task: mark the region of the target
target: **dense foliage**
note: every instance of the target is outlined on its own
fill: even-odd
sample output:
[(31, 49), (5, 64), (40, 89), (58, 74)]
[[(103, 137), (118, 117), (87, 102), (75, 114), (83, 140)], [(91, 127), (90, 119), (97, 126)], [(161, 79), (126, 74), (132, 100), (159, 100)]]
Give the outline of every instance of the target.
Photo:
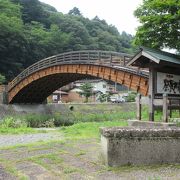
[(8, 81), (29, 65), (43, 58), (56, 54), (69, 51), (78, 50), (93, 49), (117, 51), (130, 53), (134, 52), (131, 43), (133, 37), (125, 32), (121, 34), (118, 31), (114, 26), (107, 24), (105, 20), (100, 20), (97, 16), (91, 20), (82, 16), (78, 8), (74, 8), (67, 14), (63, 14), (59, 12), (53, 7), (36, 0), (1, 0), (0, 3), (0, 73), (6, 76)]
[(104, 93), (106, 94), (101, 93), (98, 98), (99, 101), (102, 102), (110, 102), (111, 98), (110, 100), (111, 94), (112, 93)]
[(154, 48), (161, 48), (166, 47), (170, 48), (175, 49), (179, 52), (180, 52), (180, 1), (178, 0), (143, 0), (143, 4), (135, 11), (135, 15), (139, 20), (142, 25), (138, 28), (136, 35), (135, 42), (136, 44)]

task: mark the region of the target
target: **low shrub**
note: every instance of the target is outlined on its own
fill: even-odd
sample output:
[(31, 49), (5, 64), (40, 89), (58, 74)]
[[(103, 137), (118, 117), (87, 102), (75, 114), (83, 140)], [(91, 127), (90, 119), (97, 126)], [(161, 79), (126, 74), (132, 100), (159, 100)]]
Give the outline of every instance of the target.
[(15, 117), (9, 116), (4, 118), (0, 123), (0, 127), (4, 128), (8, 128), (10, 127), (14, 128), (27, 127), (35, 128), (46, 127), (63, 126), (68, 126), (74, 124), (74, 117), (71, 113), (63, 114), (56, 112), (58, 113), (50, 114), (28, 114), (21, 116), (13, 116)]
[(74, 124), (74, 117), (71, 113), (63, 114), (59, 112), (57, 112), (53, 114), (54, 121), (54, 125), (57, 126), (69, 126)]
[[(42, 127), (46, 127), (48, 123), (48, 127), (52, 127), (50, 125), (54, 126), (54, 123), (52, 123), (52, 117), (51, 115), (43, 114), (26, 114), (28, 115), (24, 115), (23, 117), (25, 120), (29, 128), (30, 127), (37, 128)], [(51, 122), (48, 121), (50, 121), (51, 119)]]
[(27, 127), (27, 124), (24, 120), (17, 118), (9, 116), (7, 117), (6, 117), (1, 121), (0, 126), (2, 128), (20, 128)]
[(136, 99), (137, 93), (135, 92), (131, 92), (127, 94), (129, 95), (125, 98), (126, 102), (135, 102), (135, 97)]

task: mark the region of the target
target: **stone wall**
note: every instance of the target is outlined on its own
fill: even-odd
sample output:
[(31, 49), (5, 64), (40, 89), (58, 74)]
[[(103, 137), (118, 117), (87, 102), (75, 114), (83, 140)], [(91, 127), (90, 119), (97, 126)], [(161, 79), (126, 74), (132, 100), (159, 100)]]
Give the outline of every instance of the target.
[(69, 110), (68, 106), (61, 105), (55, 104), (49, 105), (45, 104), (33, 105), (8, 105), (0, 104), (0, 119), (1, 119), (6, 116), (20, 115), (27, 114), (51, 114), (55, 112), (63, 112), (65, 113), (69, 111)]
[(107, 165), (111, 166), (134, 165), (143, 165), (141, 164), (148, 165), (153, 164), (180, 163), (180, 128), (173, 127), (169, 128), (157, 127), (152, 128), (134, 127), (123, 127), (125, 128), (117, 127), (111, 128), (100, 128), (101, 134), (102, 154)]
[(55, 112), (67, 113), (70, 112), (70, 107), (73, 107), (73, 111), (74, 111), (86, 114), (92, 113), (94, 114), (98, 113), (102, 113), (107, 112), (105, 113), (122, 112), (135, 111), (135, 103), (131, 103), (113, 104), (85, 104), (81, 103), (83, 104), (43, 104), (35, 105), (37, 104), (27, 105), (10, 105), (0, 104), (0, 118), (1, 120), (4, 116), (13, 115), (18, 115), (31, 113), (46, 114), (51, 114)]
[(146, 127), (150, 128), (155, 127), (167, 127), (176, 126), (176, 123), (174, 122), (167, 123), (165, 122), (159, 122), (149, 121), (135, 120), (128, 120), (127, 123), (128, 121), (128, 126), (135, 127)]

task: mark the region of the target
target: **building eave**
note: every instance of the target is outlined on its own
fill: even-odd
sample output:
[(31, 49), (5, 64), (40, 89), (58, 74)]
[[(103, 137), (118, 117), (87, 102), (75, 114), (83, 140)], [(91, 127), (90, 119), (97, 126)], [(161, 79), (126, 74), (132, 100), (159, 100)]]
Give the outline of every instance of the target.
[(135, 66), (134, 63), (139, 60), (139, 58), (143, 56), (144, 57), (148, 58), (150, 62), (151, 61), (152, 61), (158, 64), (160, 63), (160, 59), (157, 58), (153, 56), (142, 50), (134, 56), (127, 64), (126, 66)]

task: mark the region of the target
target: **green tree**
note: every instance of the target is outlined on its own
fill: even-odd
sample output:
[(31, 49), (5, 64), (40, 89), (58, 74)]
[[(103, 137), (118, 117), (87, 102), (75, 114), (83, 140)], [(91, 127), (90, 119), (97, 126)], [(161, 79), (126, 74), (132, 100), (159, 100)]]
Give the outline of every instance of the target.
[(43, 10), (51, 13), (51, 12), (54, 13), (52, 12), (57, 12), (56, 8), (52, 7), (52, 6), (45, 3), (41, 2), (41, 7), (42, 5)]
[(0, 74), (0, 85), (4, 83), (5, 81), (5, 77), (4, 76)]
[(24, 62), (24, 52), (26, 44), (26, 43), (23, 30), (23, 23), (21, 19), (21, 17), (20, 6), (14, 4), (7, 0), (1, 0), (0, 3), (0, 55), (0, 64), (1, 64), (0, 68), (0, 72), (6, 75), (7, 79), (9, 79), (19, 72), (22, 71), (22, 65)]
[(138, 27), (137, 32), (135, 38), (135, 42), (137, 45), (141, 45), (154, 48), (161, 48), (166, 47), (170, 48), (175, 49), (180, 52), (180, 1), (178, 0), (143, 0), (143, 4), (138, 8), (136, 10), (134, 13), (135, 15), (139, 20), (142, 25)]
[(78, 8), (74, 8), (67, 14), (57, 12), (55, 8), (49, 5), (42, 3), (38, 0), (0, 0), (0, 69), (0, 73), (6, 76), (6, 79), (9, 81), (31, 64), (46, 57), (64, 52), (76, 50), (84, 50), (88, 49), (99, 50), (107, 50), (123, 52), (131, 52), (132, 47), (131, 45), (132, 37), (124, 33), (120, 34), (116, 27), (107, 24), (106, 20), (100, 20), (97, 16), (91, 20), (82, 16)]
[(80, 87), (81, 92), (79, 92), (79, 94), (84, 96), (85, 98), (85, 103), (89, 102), (88, 101), (88, 98), (93, 95), (93, 86), (89, 83), (85, 83), (81, 86)]
[(109, 102), (110, 100), (110, 98), (111, 94), (109, 93), (106, 94), (105, 92), (105, 94), (101, 93), (99, 97), (98, 96), (98, 100), (102, 103), (103, 102)]
[(28, 44), (27, 50), (27, 54), (25, 66), (26, 67), (30, 65), (38, 60), (42, 59), (49, 56), (64, 52), (65, 51), (65, 47), (67, 47), (69, 43), (69, 36), (68, 34), (61, 31), (58, 26), (54, 24), (52, 25), (51, 26), (49, 30), (44, 27), (43, 24), (42, 24), (38, 22), (33, 22), (30, 24), (26, 24), (26, 37)]
[(49, 17), (48, 11), (47, 11), (43, 8), (45, 7), (44, 2), (42, 5), (40, 1), (36, 0), (12, 0), (13, 2), (21, 5), (22, 6), (21, 11), (22, 9), (22, 18), (24, 23), (30, 23), (31, 21), (35, 21), (43, 23), (47, 24), (46, 23), (48, 22), (46, 22), (48, 15)]
[(75, 7), (67, 13), (70, 15), (74, 15), (81, 16), (81, 14), (80, 10), (76, 7)]

